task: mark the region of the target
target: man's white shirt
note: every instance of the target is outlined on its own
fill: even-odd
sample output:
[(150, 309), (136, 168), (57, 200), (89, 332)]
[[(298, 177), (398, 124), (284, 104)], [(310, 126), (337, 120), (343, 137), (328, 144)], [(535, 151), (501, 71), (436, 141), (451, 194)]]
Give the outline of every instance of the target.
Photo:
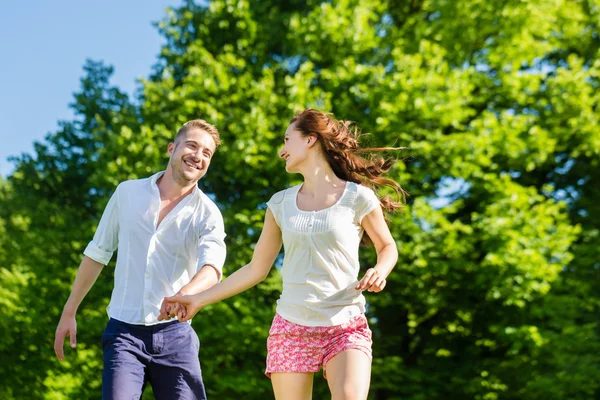
[(120, 183), (105, 209), (93, 239), (83, 253), (94, 260), (105, 265), (109, 262), (114, 252), (118, 248), (113, 291), (107, 311), (110, 317), (130, 324), (151, 325), (167, 321), (157, 321), (163, 297), (174, 295), (205, 265), (214, 267), (221, 278), (226, 254), (224, 225), (222, 215), (216, 205), (197, 187), (168, 213), (157, 227), (160, 209), (160, 196), (157, 181), (164, 171), (145, 179), (127, 181)]

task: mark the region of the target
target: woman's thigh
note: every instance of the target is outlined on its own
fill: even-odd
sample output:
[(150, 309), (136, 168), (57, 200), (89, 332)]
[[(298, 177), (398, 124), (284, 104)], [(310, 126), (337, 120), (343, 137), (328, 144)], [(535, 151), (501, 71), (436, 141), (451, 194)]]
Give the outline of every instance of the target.
[(371, 357), (363, 351), (356, 349), (348, 349), (338, 354), (329, 360), (326, 365), (326, 374), (328, 383), (332, 396), (332, 400), (363, 400), (367, 399), (370, 384), (371, 368)]
[(314, 373), (271, 373), (271, 379), (276, 400), (311, 400), (312, 396)]

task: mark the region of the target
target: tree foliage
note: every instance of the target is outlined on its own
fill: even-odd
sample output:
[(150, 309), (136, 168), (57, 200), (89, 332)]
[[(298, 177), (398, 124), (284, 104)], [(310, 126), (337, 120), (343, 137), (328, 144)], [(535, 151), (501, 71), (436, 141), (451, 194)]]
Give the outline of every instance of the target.
[[(78, 312), (78, 349), (59, 365), (52, 352), (53, 332), (81, 257), (109, 196), (121, 180), (145, 177), (166, 166), (166, 145), (183, 122), (199, 116), (217, 125), (224, 141), (200, 187), (213, 195), (223, 212), (228, 235), (228, 274), (248, 262), (261, 229), (266, 201), (272, 193), (299, 180), (287, 174), (277, 156), (286, 126), (294, 112), (309, 107), (332, 111), (340, 118), (358, 121), (363, 130), (363, 144), (409, 146), (390, 174), (412, 195), (403, 213), (393, 216), (391, 228), (399, 248), (399, 261), (384, 292), (367, 297), (375, 344), (371, 399), (600, 399), (600, 327), (599, 196), (600, 138), (598, 110), (600, 1), (594, 0), (425, 0), (251, 1), (215, 0), (207, 5), (186, 1), (156, 25), (166, 41), (152, 74), (140, 84), (139, 95), (134, 100), (109, 83), (113, 68), (89, 60), (72, 106), (77, 117), (35, 145), (35, 153), (15, 157), (16, 172), (0, 183), (0, 301), (10, 318), (1, 321), (0, 398), (100, 398), (101, 351), (99, 345), (112, 279), (113, 264), (108, 266)], [(202, 341), (201, 360), (209, 397), (261, 399), (271, 397), (270, 382), (263, 376), (266, 338), (281, 284), (275, 268), (267, 280), (254, 289), (204, 310), (193, 321)], [(327, 386), (321, 378), (315, 386), (315, 398), (327, 397)], [(375, 262), (373, 250), (362, 250), (364, 267)]]

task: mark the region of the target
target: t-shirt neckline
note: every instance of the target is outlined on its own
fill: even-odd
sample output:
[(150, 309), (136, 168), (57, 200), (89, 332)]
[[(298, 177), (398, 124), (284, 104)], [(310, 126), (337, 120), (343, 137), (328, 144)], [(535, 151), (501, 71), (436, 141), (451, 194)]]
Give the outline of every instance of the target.
[(303, 210), (299, 208), (297, 202), (298, 198), (298, 194), (304, 183), (298, 185), (296, 190), (293, 194), (293, 204), (296, 211), (304, 213), (317, 213), (327, 211), (332, 209), (338, 206), (348, 191), (351, 181), (345, 181), (344, 189), (341, 195), (334, 204), (325, 208), (318, 210)]

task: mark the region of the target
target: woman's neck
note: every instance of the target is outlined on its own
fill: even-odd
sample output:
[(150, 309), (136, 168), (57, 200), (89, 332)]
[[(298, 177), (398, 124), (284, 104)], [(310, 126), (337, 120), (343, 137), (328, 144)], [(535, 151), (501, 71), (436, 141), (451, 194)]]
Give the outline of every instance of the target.
[(336, 176), (334, 172), (327, 162), (324, 160), (321, 162), (316, 162), (309, 166), (304, 171), (300, 171), (304, 178), (304, 183), (302, 186), (302, 192), (315, 195), (318, 192), (324, 189), (344, 187), (345, 181)]

